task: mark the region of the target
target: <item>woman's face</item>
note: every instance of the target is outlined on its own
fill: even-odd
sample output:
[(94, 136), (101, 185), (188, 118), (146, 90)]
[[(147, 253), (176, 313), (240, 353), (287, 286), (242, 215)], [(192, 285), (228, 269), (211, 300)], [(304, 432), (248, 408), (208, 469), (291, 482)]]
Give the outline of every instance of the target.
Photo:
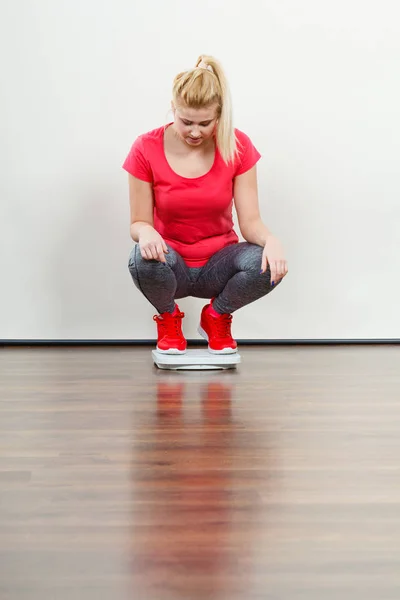
[(181, 139), (191, 147), (201, 146), (206, 141), (213, 137), (217, 122), (218, 104), (213, 104), (206, 108), (196, 109), (189, 108), (183, 104), (172, 106), (174, 114), (174, 128)]

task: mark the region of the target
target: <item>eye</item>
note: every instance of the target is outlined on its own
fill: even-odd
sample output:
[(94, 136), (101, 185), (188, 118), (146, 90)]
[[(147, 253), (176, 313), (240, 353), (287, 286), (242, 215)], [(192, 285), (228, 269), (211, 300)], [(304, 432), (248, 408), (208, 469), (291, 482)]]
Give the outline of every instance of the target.
[(192, 122), (182, 119), (181, 119), (184, 125), (189, 126), (193, 123)]
[(200, 124), (202, 125), (200, 126), (204, 127), (208, 127), (211, 123), (213, 121), (208, 121)]

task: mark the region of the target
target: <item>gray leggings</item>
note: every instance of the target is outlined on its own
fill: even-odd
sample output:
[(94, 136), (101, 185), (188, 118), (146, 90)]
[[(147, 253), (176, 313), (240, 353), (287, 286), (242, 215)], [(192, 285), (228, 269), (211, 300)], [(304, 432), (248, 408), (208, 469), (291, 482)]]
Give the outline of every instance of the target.
[(213, 307), (220, 314), (233, 312), (268, 294), (278, 283), (271, 287), (269, 266), (264, 274), (260, 274), (263, 248), (257, 245), (246, 242), (241, 242), (226, 247), (214, 254), (203, 267), (195, 268), (189, 268), (179, 254), (169, 246), (165, 264), (155, 260), (146, 260), (141, 255), (138, 244), (134, 246), (129, 258), (129, 271), (136, 286), (160, 314), (164, 312), (173, 312), (175, 305), (175, 299), (183, 298), (189, 296), (209, 299), (214, 298)]

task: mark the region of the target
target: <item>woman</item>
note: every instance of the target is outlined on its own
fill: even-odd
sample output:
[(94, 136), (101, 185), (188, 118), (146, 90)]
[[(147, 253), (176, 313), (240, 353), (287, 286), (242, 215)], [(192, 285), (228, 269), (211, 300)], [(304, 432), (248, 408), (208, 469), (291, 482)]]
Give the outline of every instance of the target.
[[(189, 296), (211, 299), (201, 312), (199, 333), (208, 340), (208, 350), (213, 353), (232, 353), (237, 351), (237, 344), (231, 334), (232, 312), (268, 294), (287, 273), (287, 263), (280, 243), (270, 232), (260, 218), (258, 199), (256, 165), (261, 156), (247, 135), (233, 127), (230, 94), (224, 73), (219, 62), (211, 56), (200, 56), (194, 69), (178, 74), (174, 80), (172, 107), (174, 122), (139, 136), (134, 143), (123, 165), (129, 176), (129, 186), (132, 239), (136, 242), (129, 258), (129, 269), (134, 283), (159, 313), (153, 317), (158, 326), (157, 351), (167, 353), (184, 353), (188, 345), (182, 333), (183, 314), (174, 300)], [(233, 199), (241, 233), (246, 242), (240, 242), (233, 226), (232, 213)]]

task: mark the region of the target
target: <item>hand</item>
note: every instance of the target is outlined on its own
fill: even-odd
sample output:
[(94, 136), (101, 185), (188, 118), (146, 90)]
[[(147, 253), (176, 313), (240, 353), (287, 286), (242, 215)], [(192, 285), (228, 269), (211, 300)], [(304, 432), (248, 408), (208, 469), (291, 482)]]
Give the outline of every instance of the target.
[(150, 225), (141, 229), (139, 236), (139, 246), (142, 257), (146, 260), (156, 260), (163, 263), (167, 263), (164, 254), (169, 252), (167, 246), (161, 235)]
[(271, 274), (271, 285), (275, 285), (279, 281), (286, 275), (288, 271), (287, 262), (285, 258), (282, 246), (278, 239), (273, 236), (269, 236), (265, 245), (262, 256), (261, 273), (265, 272), (269, 263)]

